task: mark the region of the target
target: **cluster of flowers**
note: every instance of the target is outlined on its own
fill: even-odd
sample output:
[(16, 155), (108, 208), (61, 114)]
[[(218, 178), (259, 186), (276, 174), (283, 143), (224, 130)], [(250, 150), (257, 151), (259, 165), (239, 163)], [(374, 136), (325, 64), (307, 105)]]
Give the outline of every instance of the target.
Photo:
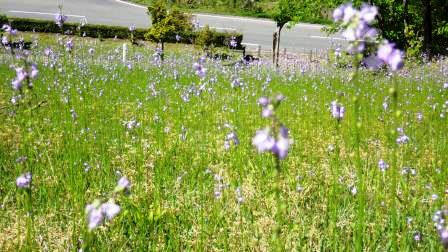
[(201, 78), (202, 80), (205, 76), (207, 71), (207, 69), (203, 67), (203, 63), (205, 62), (205, 58), (203, 57), (201, 57), (197, 63), (196, 61), (193, 65), (193, 68), (195, 72), (195, 74)]
[(231, 36), (230, 43), (231, 48), (236, 48), (238, 44), (237, 39), (236, 41), (236, 37), (233, 36), (232, 38)]
[[(10, 36), (16, 36), (18, 32), (17, 29), (13, 29), (10, 25), (5, 24), (2, 26), (2, 30)], [(2, 38), (1, 42), (4, 47), (8, 47), (10, 43), (10, 42), (7, 36), (2, 36)]]
[[(16, 78), (12, 81), (11, 85), (14, 90), (21, 91), (25, 81), (28, 85), (28, 88), (31, 89), (32, 87), (32, 79), (36, 78), (39, 72), (36, 65), (28, 63), (26, 59), (29, 53), (28, 51), (24, 50), (20, 50), (20, 54), (13, 56), (17, 58), (23, 58), (25, 62), (25, 66), (23, 67), (15, 66), (14, 68), (16, 72)], [(9, 36), (16, 36), (18, 32), (17, 30), (6, 24), (1, 27)], [(6, 36), (2, 36), (2, 45), (8, 48), (11, 41)], [(14, 53), (11, 48), (11, 53), (14, 54)]]
[(30, 172), (26, 172), (18, 177), (17, 176), (16, 182), (16, 186), (19, 188), (30, 188), (31, 186), (32, 178), (32, 174)]
[(12, 88), (19, 91), (22, 90), (24, 80), (28, 83), (28, 88), (30, 88), (31, 89), (33, 85), (32, 84), (31, 80), (36, 78), (39, 72), (36, 65), (35, 64), (31, 64), (31, 66), (28, 70), (23, 67), (19, 67), (15, 68), (16, 73), (16, 77), (12, 82)]
[(226, 135), (224, 143), (224, 148), (227, 150), (229, 150), (231, 146), (231, 143), (232, 141), (235, 146), (239, 145), (240, 142), (238, 137), (234, 130), (230, 132), (230, 133)]
[(62, 14), (63, 13), (59, 13), (55, 15), (55, 22), (61, 29), (66, 21), (67, 21), (68, 17)]
[(336, 101), (333, 101), (331, 104), (331, 113), (333, 118), (339, 121), (343, 119), (345, 113), (345, 109), (341, 104)]
[(266, 97), (260, 98), (258, 102), (262, 107), (262, 117), (272, 119), (272, 127), (268, 127), (257, 131), (251, 143), (256, 147), (259, 152), (264, 152), (269, 151), (273, 153), (279, 160), (285, 159), (288, 153), (289, 149), (290, 140), (289, 139), (289, 130), (282, 124), (279, 121), (275, 114), (275, 111), (280, 104), (284, 97), (283, 95), (277, 95), (274, 99), (270, 99)]
[(446, 218), (448, 215), (448, 209), (443, 209), (445, 210), (437, 210), (432, 219), (434, 223), (436, 229), (439, 235), (441, 243), (445, 249), (448, 249), (448, 230), (446, 226)]
[[(344, 4), (335, 9), (333, 13), (334, 22), (342, 22), (342, 26), (344, 30), (342, 34), (350, 43), (348, 50), (351, 53), (362, 53), (366, 48), (366, 44), (376, 44), (375, 42), (378, 36), (378, 31), (370, 26), (375, 20), (378, 11), (376, 7), (367, 4), (363, 4), (360, 10), (355, 9), (350, 3), (348, 4)], [(364, 60), (365, 65), (370, 68), (377, 69), (386, 63), (392, 71), (400, 70), (404, 65), (403, 56), (403, 52), (395, 48), (395, 44), (385, 40), (380, 43), (376, 55), (371, 55)]]
[(399, 144), (399, 145), (408, 143), (410, 139), (409, 138), (406, 134), (405, 136), (404, 129), (402, 128), (397, 128), (397, 131), (399, 134), (398, 138), (396, 139), (396, 143)]
[[(120, 206), (116, 204), (114, 198), (110, 198), (107, 202), (101, 203), (101, 201), (97, 199), (92, 202), (92, 204), (88, 204), (85, 209), (86, 215), (87, 215), (88, 227), (89, 230), (93, 230), (101, 225), (106, 221), (111, 221), (114, 217), (118, 215), (121, 210)], [(128, 179), (124, 177), (121, 177), (118, 182), (115, 188), (114, 193), (125, 192), (129, 192), (130, 188), (130, 183)]]
[(335, 9), (333, 13), (333, 17), (336, 22), (342, 22), (343, 29), (345, 29), (342, 34), (350, 43), (349, 51), (355, 53), (359, 53), (363, 52), (366, 46), (366, 42), (374, 42), (378, 34), (377, 30), (375, 28), (371, 28), (369, 25), (373, 23), (378, 12), (377, 7), (364, 4), (361, 9), (362, 10), (358, 10), (353, 7), (351, 3), (347, 3), (349, 4), (344, 4)]

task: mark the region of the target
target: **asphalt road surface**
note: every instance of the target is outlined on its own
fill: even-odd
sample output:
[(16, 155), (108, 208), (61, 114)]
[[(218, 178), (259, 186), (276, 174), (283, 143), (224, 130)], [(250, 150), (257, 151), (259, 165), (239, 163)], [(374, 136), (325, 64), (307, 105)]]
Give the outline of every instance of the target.
[[(118, 0), (65, 0), (63, 3), (63, 13), (68, 16), (68, 22), (80, 22), (81, 18), (86, 18), (88, 23), (97, 24), (128, 26), (133, 24), (140, 28), (145, 28), (150, 26), (150, 19), (146, 12), (146, 7), (128, 3)], [(267, 50), (272, 48), (272, 36), (277, 27), (272, 20), (229, 16), (202, 14), (194, 14), (194, 18), (198, 21), (201, 26), (208, 25), (219, 30), (235, 30), (244, 34), (244, 38), (243, 42), (254, 47), (261, 45), (262, 49)], [(283, 29), (281, 39), (281, 47), (299, 51), (319, 50), (332, 47), (345, 42), (338, 36), (331, 38), (327, 37), (325, 33), (321, 32), (322, 26), (310, 24), (299, 24), (290, 29)], [(54, 19), (54, 14), (58, 12), (58, 0), (0, 0), (0, 12), (11, 17), (23, 17), (43, 19)]]

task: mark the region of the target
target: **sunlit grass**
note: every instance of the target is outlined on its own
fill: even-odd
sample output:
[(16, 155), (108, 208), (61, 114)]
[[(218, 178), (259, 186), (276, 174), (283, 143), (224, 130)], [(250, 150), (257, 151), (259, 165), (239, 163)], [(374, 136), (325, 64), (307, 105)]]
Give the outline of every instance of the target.
[[(2, 50), (0, 101), (0, 231), (0, 248), (5, 251), (23, 249), (55, 251), (80, 248), (85, 240), (86, 223), (84, 207), (95, 199), (106, 197), (121, 176), (127, 176), (133, 185), (129, 196), (120, 198), (121, 213), (111, 222), (93, 231), (92, 250), (107, 251), (152, 250), (229, 250), (272, 250), (275, 242), (272, 238), (276, 228), (275, 161), (271, 155), (257, 153), (251, 142), (256, 130), (266, 125), (257, 102), (260, 96), (281, 93), (287, 97), (277, 111), (294, 139), (289, 155), (282, 163), (281, 197), (287, 205), (284, 225), (280, 227), (285, 250), (353, 250), (353, 232), (356, 221), (356, 178), (352, 120), (352, 95), (360, 93), (360, 148), (366, 186), (366, 250), (389, 250), (391, 241), (390, 190), (391, 168), (382, 173), (377, 165), (380, 159), (392, 163), (392, 150), (387, 139), (392, 112), (383, 108), (383, 103), (392, 104), (388, 91), (392, 84), (387, 74), (361, 73), (359, 87), (348, 83), (349, 71), (326, 66), (324, 71), (299, 71), (309, 65), (297, 66), (297, 70), (276, 72), (264, 64), (247, 66), (206, 61), (207, 77), (201, 81), (191, 68), (202, 52), (183, 45), (170, 45), (167, 49), (167, 61), (163, 64), (153, 63), (154, 45), (131, 47), (128, 56), (132, 68), (122, 63), (121, 41), (75, 40), (75, 51), (70, 55), (57, 45), (55, 36), (39, 35), (39, 45), (31, 59), (37, 61), (40, 72), (32, 91), (32, 104), (47, 101), (42, 106), (29, 112), (24, 104), (19, 107), (10, 106), (10, 100), (14, 93), (10, 86), (14, 73), (9, 56)], [(442, 250), (430, 217), (444, 204), (447, 174), (447, 138), (446, 103), (448, 91), (442, 88), (446, 78), (447, 62), (442, 61), (428, 65), (405, 69), (397, 78), (400, 88), (398, 105), (403, 114), (400, 125), (410, 139), (409, 143), (398, 147), (398, 236), (399, 249), (406, 251), (435, 251)], [(30, 248), (25, 245), (25, 193), (15, 187), (15, 177), (33, 168), (34, 245)], [(331, 102), (337, 99), (346, 107), (347, 112), (338, 131), (329, 110)], [(61, 53), (54, 65), (46, 64), (43, 49), (48, 46)], [(232, 129), (236, 132), (241, 144), (224, 149), (224, 138)], [(239, 78), (244, 85), (239, 88), (231, 88), (233, 78)], [(141, 126), (128, 130), (126, 123), (135, 119)], [(243, 203), (238, 203), (237, 187), (242, 191)], [(331, 225), (330, 212), (335, 212), (336, 222)], [(27, 156), (26, 162), (17, 164), (16, 159)], [(413, 239), (417, 232), (421, 234), (420, 242)], [(88, 54), (88, 48), (95, 48), (94, 56)], [(190, 101), (186, 102), (181, 97), (188, 93)], [(415, 168), (415, 174), (402, 172)], [(338, 156), (334, 150), (336, 144), (340, 148)], [(420, 122), (417, 118), (418, 112), (424, 116)], [(330, 192), (335, 181), (335, 193)]]

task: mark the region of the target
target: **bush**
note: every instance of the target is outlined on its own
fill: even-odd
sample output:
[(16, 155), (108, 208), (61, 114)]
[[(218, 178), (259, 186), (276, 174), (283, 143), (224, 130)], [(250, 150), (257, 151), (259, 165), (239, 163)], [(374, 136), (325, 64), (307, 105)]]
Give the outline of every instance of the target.
[(8, 23), (8, 19), (5, 15), (1, 15), (0, 13), (0, 27), (3, 26), (3, 25)]
[[(65, 32), (77, 35), (85, 33), (86, 37), (99, 38), (111, 38), (128, 39), (130, 35), (128, 27), (111, 26), (103, 25), (97, 25), (89, 24), (82, 27), (79, 33), (79, 24), (75, 23), (65, 23), (63, 27)], [(29, 31), (47, 33), (60, 33), (61, 31), (59, 27), (52, 21), (21, 18), (10, 18), (12, 27), (21, 31)], [(214, 46), (219, 47), (228, 46), (229, 40), (233, 35), (236, 39), (240, 47), (243, 38), (242, 34), (234, 33), (223, 33), (212, 30), (212, 39)], [(179, 42), (189, 44), (193, 44), (196, 40), (197, 37), (200, 32), (191, 31), (187, 31), (183, 33)], [(134, 39), (144, 40), (145, 38), (146, 29), (136, 29), (134, 35)], [(0, 26), (9, 22), (7, 17), (0, 15)], [(171, 37), (165, 42), (173, 43), (177, 43), (175, 37)]]
[[(114, 38), (127, 39), (130, 33), (127, 27), (112, 26), (102, 25), (97, 25), (89, 24), (82, 27), (80, 32), (79, 29), (79, 24), (73, 23), (65, 23), (63, 27), (65, 32), (68, 34), (84, 34), (88, 37), (99, 38)], [(20, 31), (28, 31), (48, 33), (60, 33), (62, 29), (52, 21), (43, 20), (39, 20), (20, 18), (11, 19), (11, 26)], [(134, 35), (136, 39), (144, 39), (144, 33), (147, 32), (143, 29), (136, 29)]]
[(236, 33), (221, 32), (217, 32), (216, 30), (211, 29), (207, 26), (197, 32), (196, 31), (196, 35), (195, 44), (199, 45), (205, 49), (206, 49), (210, 47), (223, 47), (221, 46), (229, 47), (230, 45), (230, 40), (231, 40), (233, 36), (237, 42), (237, 46), (236, 49), (242, 49), (242, 47), (241, 43), (243, 38), (242, 34)]

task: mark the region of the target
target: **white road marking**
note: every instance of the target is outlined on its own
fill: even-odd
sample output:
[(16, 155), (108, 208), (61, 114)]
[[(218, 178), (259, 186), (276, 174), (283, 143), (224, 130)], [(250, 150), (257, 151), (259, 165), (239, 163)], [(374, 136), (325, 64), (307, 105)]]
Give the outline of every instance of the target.
[(147, 7), (140, 5), (132, 3), (125, 1), (120, 0), (116, 0), (116, 2), (117, 2), (131, 6), (144, 9), (147, 9)]
[[(227, 30), (236, 32), (237, 30), (238, 29), (231, 28), (219, 27), (209, 26), (210, 29), (221, 30)], [(199, 26), (199, 28), (204, 28), (207, 26)]]
[(261, 45), (254, 43), (243, 42), (242, 44), (241, 42), (242, 45), (253, 46), (257, 47)]
[[(53, 16), (57, 14), (57, 13), (38, 12), (28, 11), (11, 10), (10, 10), (7, 12), (14, 13), (31, 14), (44, 15), (48, 15)], [(71, 17), (82, 18), (86, 18), (86, 16), (79, 15), (63, 14), (66, 16)]]
[(342, 38), (333, 37), (317, 36), (310, 36), (310, 38), (326, 39), (331, 40), (335, 40), (346, 41), (346, 39)]

